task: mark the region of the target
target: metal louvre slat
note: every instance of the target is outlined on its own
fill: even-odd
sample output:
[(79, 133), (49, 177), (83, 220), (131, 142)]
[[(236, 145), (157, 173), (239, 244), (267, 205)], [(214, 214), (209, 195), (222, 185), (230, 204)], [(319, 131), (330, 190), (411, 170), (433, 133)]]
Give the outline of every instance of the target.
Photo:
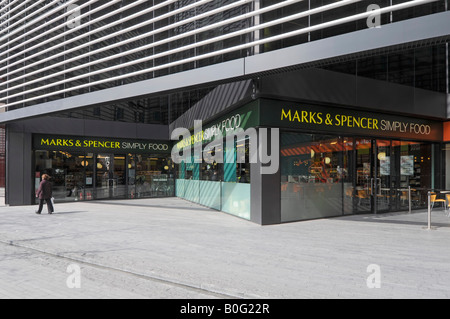
[[(149, 1), (137, 1), (119, 8), (111, 12), (106, 12), (95, 19), (101, 26), (83, 34), (76, 35), (75, 31), (80, 32), (91, 25), (91, 21), (43, 41), (38, 42), (39, 37), (20, 42), (27, 34), (33, 34), (33, 28), (27, 31), (25, 25), (13, 31), (13, 36), (24, 29), (22, 36), (12, 38), (14, 42), (4, 42), (12, 35), (6, 33), (9, 29), (1, 30), (0, 47), (8, 47), (0, 56), (8, 56), (0, 61), (0, 72), (7, 72), (0, 76), (6, 80), (0, 83), (0, 103), (5, 103), (9, 107), (16, 107), (58, 95), (62, 95), (102, 85), (113, 86), (119, 81), (138, 76), (153, 77), (156, 71), (170, 72), (171, 69), (178, 70), (188, 64), (188, 68), (196, 67), (203, 60), (217, 58), (225, 55), (243, 51), (251, 54), (251, 49), (271, 42), (361, 19), (366, 19), (371, 13), (366, 12), (277, 35), (261, 39), (253, 38), (253, 33), (294, 20), (359, 2), (362, 0), (344, 0), (255, 25), (250, 22), (252, 18), (261, 14), (287, 7), (300, 1), (287, 0), (272, 6), (248, 12), (248, 10), (237, 11), (226, 18), (197, 28), (198, 20), (209, 17), (208, 12), (196, 9), (213, 1), (204, 0), (199, 2), (187, 1), (180, 3), (173, 1), (161, 2), (131, 15), (127, 10)], [(153, 14), (152, 30), (144, 33), (121, 32), (121, 28), (111, 33), (111, 28), (118, 25), (117, 21), (127, 21), (149, 13)], [(46, 18), (50, 18), (49, 24), (60, 20), (73, 13), (75, 9), (67, 11), (62, 10), (76, 1), (67, 1), (56, 8), (46, 5), (37, 10), (50, 9), (42, 16), (29, 22), (33, 25)], [(414, 0), (383, 8), (382, 13), (408, 8), (436, 1), (437, 0)], [(201, 40), (196, 39), (204, 32), (223, 30), (234, 23), (242, 20), (247, 21), (241, 28), (231, 28), (228, 34), (221, 34)], [(61, 62), (48, 53), (73, 43), (78, 40), (82, 41), (74, 47), (56, 54), (55, 57), (65, 57)], [(247, 35), (246, 42), (239, 45), (223, 46), (226, 41)], [(98, 1), (85, 1), (78, 4), (87, 11), (82, 13), (82, 17), (88, 17), (91, 12), (91, 4)], [(250, 4), (253, 1), (242, 0), (229, 3), (230, 9)], [(3, 14), (12, 9), (16, 9), (14, 1), (3, 1), (12, 7), (3, 7)], [(62, 42), (57, 40), (60, 35), (75, 34), (74, 38), (69, 38)], [(224, 10), (211, 6), (208, 11), (223, 14)], [(17, 58), (27, 50), (37, 50), (24, 58)], [(49, 34), (61, 28), (58, 24), (45, 32)], [(51, 18), (55, 12), (63, 12), (60, 18)], [(118, 11), (121, 11), (121, 19), (112, 19)], [(92, 35), (97, 31), (106, 33), (96, 38)], [(92, 13), (102, 11), (101, 6), (92, 9)], [(43, 50), (39, 50), (41, 45), (54, 44)], [(145, 42), (138, 46), (130, 44), (141, 40)], [(157, 10), (166, 8), (168, 12), (160, 14)], [(111, 38), (111, 43), (102, 46), (105, 40)], [(168, 6), (174, 3), (178, 4), (171, 11)], [(154, 28), (156, 22), (162, 23), (162, 27)], [(105, 24), (100, 24), (103, 20), (112, 18)], [(146, 26), (145, 22), (138, 24), (139, 28)], [(25, 46), (24, 51), (17, 51), (20, 46)], [(111, 1), (103, 7), (117, 3)], [(125, 45), (131, 45), (131, 49), (127, 50)], [(158, 40), (153, 37), (164, 35)], [(88, 50), (79, 54), (82, 48)], [(63, 66), (58, 72), (54, 69)], [(206, 53), (198, 53), (204, 49)], [(172, 17), (175, 22), (170, 24)], [(168, 36), (164, 37), (166, 31)]]

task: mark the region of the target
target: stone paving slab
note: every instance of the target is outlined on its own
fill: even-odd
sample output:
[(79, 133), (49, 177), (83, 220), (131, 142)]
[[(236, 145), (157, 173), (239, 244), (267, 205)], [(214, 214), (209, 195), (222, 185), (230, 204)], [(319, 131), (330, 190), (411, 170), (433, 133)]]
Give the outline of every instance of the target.
[[(81, 264), (74, 261), (15, 246), (0, 245), (0, 299), (137, 299), (150, 298), (157, 299), (199, 298), (204, 299), (213, 298), (213, 295), (191, 290), (161, 282), (157, 282), (144, 278), (85, 264)], [(73, 265), (79, 265), (81, 274), (79, 288), (74, 285), (73, 272), (69, 267)]]
[[(437, 230), (426, 231), (427, 212), (420, 212), (377, 215), (361, 215), (269, 226), (262, 226), (176, 198), (125, 201), (79, 202), (56, 205), (56, 215), (34, 215), (34, 207), (0, 207), (0, 298), (36, 296), (43, 298), (63, 297), (72, 298), (283, 298), (450, 298), (450, 219), (440, 210), (433, 211), (433, 224)], [(69, 291), (65, 283), (67, 277), (66, 268), (69, 263), (80, 263), (82, 277), (86, 282), (81, 289)], [(373, 273), (368, 271), (369, 265), (377, 265), (380, 271), (380, 288), (368, 289), (367, 280), (373, 278)], [(39, 276), (33, 270), (33, 264), (38, 264)]]

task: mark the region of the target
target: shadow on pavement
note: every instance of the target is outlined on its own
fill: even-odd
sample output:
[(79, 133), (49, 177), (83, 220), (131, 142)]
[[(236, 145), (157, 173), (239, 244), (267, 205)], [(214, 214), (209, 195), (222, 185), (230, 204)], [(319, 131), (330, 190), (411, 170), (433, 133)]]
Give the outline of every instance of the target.
[[(346, 221), (366, 222), (373, 223), (395, 224), (404, 225), (412, 225), (426, 227), (428, 226), (428, 219), (427, 212), (419, 211), (421, 212), (414, 212), (410, 214), (404, 212), (394, 213), (390, 213), (374, 215), (355, 215), (338, 218), (339, 220)], [(444, 216), (444, 212), (437, 211), (439, 212), (432, 212), (431, 221), (431, 225), (434, 227), (439, 227), (450, 228), (450, 218)]]
[(53, 215), (57, 215), (70, 214), (85, 213), (88, 213), (88, 211), (57, 211), (53, 213)]
[(133, 203), (127, 202), (114, 202), (110, 201), (106, 202), (102, 201), (92, 201), (91, 204), (103, 204), (123, 206), (143, 207), (156, 208), (170, 209), (191, 210), (211, 211), (214, 209), (210, 208), (197, 206), (193, 207), (176, 206), (160, 205), (140, 204)]

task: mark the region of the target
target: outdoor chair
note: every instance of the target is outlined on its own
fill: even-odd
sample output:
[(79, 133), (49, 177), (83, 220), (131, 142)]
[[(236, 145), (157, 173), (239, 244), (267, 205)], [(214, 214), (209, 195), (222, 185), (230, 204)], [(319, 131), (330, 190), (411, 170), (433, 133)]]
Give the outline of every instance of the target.
[(439, 199), (435, 198), (438, 196), (435, 194), (431, 194), (430, 200), (431, 202), (431, 209), (435, 208), (434, 207), (434, 204), (437, 203), (443, 203), (443, 206), (446, 211), (447, 209), (446, 200), (444, 199)]
[(446, 194), (446, 204), (447, 210), (448, 212), (447, 217), (450, 217), (450, 194)]

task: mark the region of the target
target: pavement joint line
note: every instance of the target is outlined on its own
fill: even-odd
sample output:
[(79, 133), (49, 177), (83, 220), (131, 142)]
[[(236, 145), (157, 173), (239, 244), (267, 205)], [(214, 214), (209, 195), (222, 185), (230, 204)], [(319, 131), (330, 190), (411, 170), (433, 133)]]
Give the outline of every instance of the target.
[(239, 296), (228, 293), (216, 291), (208, 288), (202, 287), (197, 287), (191, 284), (183, 283), (175, 280), (162, 278), (158, 278), (157, 276), (152, 276), (144, 274), (140, 274), (129, 270), (103, 265), (80, 259), (66, 256), (60, 253), (54, 253), (31, 247), (25, 245), (21, 245), (12, 240), (1, 240), (0, 238), (0, 243), (6, 245), (20, 248), (34, 251), (43, 254), (50, 256), (68, 260), (88, 266), (93, 267), (100, 269), (109, 270), (115, 271), (124, 274), (147, 280), (174, 286), (180, 288), (198, 292), (222, 299), (245, 299), (245, 296)]

